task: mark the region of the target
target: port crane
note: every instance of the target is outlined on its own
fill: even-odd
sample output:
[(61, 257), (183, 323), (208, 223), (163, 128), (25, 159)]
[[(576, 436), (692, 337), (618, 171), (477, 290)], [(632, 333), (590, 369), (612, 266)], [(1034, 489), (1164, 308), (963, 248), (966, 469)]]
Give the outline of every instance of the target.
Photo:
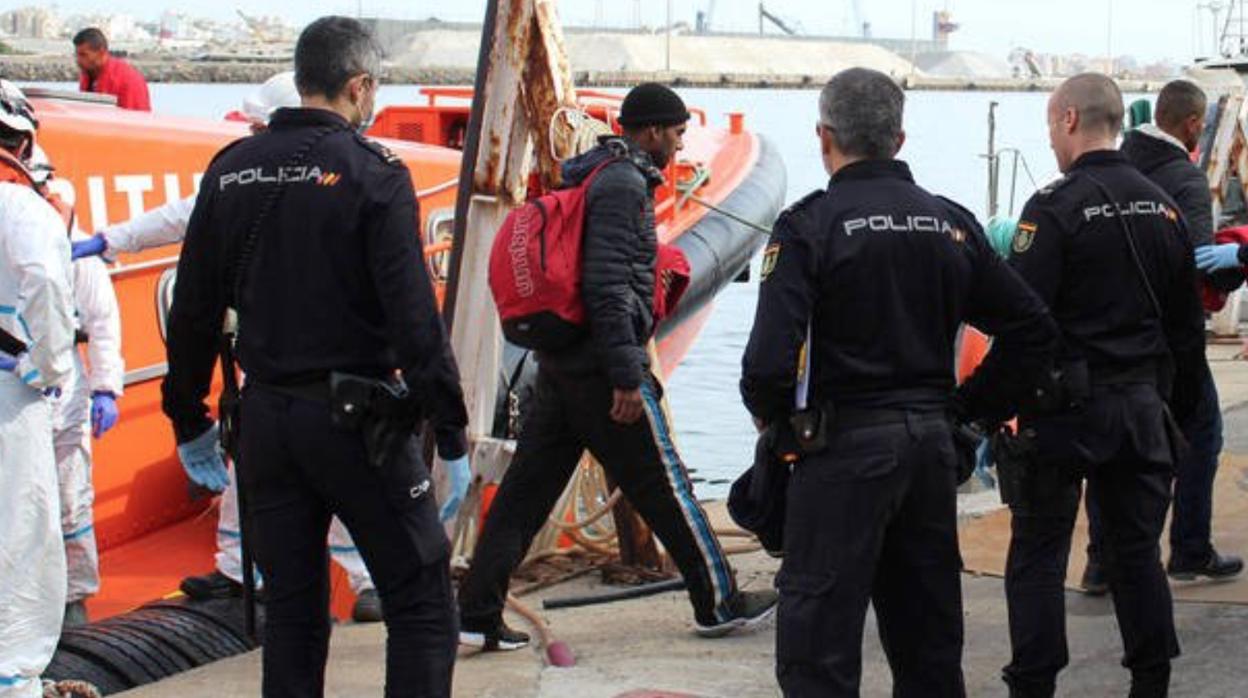
[(713, 21), (716, 5), (716, 0), (709, 0), (705, 10), (701, 10), (697, 12), (696, 23), (696, 32), (699, 34), (708, 34), (712, 32)]
[(764, 34), (765, 25), (765, 21), (769, 22), (790, 36), (798, 34), (796, 30), (788, 25), (784, 20), (767, 10), (764, 3), (760, 2), (758, 6), (759, 34)]

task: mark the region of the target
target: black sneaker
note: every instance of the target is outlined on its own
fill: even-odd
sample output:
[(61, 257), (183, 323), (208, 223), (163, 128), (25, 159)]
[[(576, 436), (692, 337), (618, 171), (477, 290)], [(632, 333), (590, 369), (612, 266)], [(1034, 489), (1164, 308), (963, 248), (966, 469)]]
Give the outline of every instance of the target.
[(1208, 556), (1203, 560), (1195, 562), (1172, 557), (1167, 565), (1167, 573), (1173, 579), (1183, 581), (1191, 581), (1200, 576), (1207, 577), (1211, 579), (1227, 579), (1238, 575), (1242, 572), (1244, 565), (1243, 560), (1236, 556), (1223, 556), (1211, 549)]
[(501, 619), (490, 623), (485, 623), (462, 621), (459, 636), (459, 644), (480, 649), (485, 652), (500, 651), (512, 651), (524, 648), (529, 644), (530, 638), (529, 634), (509, 628)]
[(371, 588), (361, 591), (357, 597), (352, 612), (352, 621), (359, 623), (373, 623), (383, 621), (383, 616), (379, 597), (376, 590)]
[(184, 578), (180, 584), (180, 590), (187, 596), (195, 600), (201, 600), (236, 598), (241, 598), (243, 593), (242, 584), (228, 577), (219, 571), (215, 570), (209, 574)]
[(1081, 579), (1080, 586), (1083, 593), (1090, 596), (1104, 596), (1109, 590), (1109, 586), (1102, 566), (1100, 562), (1089, 559), (1086, 566)]
[(702, 619), (695, 620), (695, 633), (704, 638), (719, 638), (738, 631), (752, 628), (766, 621), (774, 614), (778, 601), (778, 593), (773, 590), (760, 590), (756, 591), (738, 591), (723, 603), (729, 614), (728, 620), (706, 622)]

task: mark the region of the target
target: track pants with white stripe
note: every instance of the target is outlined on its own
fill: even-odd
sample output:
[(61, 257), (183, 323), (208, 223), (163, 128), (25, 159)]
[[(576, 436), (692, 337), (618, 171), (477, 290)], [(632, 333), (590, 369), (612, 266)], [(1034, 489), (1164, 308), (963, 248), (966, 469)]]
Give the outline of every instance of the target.
[(473, 556), (472, 566), (460, 589), (461, 616), (466, 623), (491, 623), (501, 618), (510, 577), (567, 485), (585, 449), (595, 456), (660, 540), (684, 576), (697, 621), (705, 626), (726, 618), (724, 600), (736, 591), (734, 576), (712, 530), (709, 519), (695, 499), (689, 477), (672, 441), (670, 427), (659, 405), (661, 387), (651, 377), (641, 386), (645, 409), (643, 418), (628, 426), (611, 421), (612, 389), (604, 374), (570, 374), (542, 367), (537, 375), (535, 395), (525, 419), (515, 455), (495, 497)]

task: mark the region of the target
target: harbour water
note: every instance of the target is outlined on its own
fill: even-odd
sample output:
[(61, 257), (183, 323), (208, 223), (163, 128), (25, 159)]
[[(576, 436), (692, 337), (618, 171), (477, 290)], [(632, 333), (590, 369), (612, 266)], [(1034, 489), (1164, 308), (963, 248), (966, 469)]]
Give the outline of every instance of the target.
[[(997, 148), (1012, 147), (1022, 152), (1035, 183), (1020, 164), (1018, 172), (1015, 214), (1036, 186), (1057, 174), (1048, 144), (1044, 113), (1047, 95), (1038, 93), (912, 92), (907, 94), (905, 125), (907, 140), (900, 156), (909, 162), (919, 183), (932, 191), (955, 199), (982, 217), (986, 208), (986, 164), (988, 103), (997, 101)], [(707, 326), (668, 386), (679, 443), (688, 465), (700, 480), (699, 495), (706, 498), (724, 496), (728, 482), (747, 466), (753, 451), (754, 430), (738, 396), (740, 361), (752, 322), (758, 288), (756, 272), (749, 283), (733, 284), (720, 296)], [(817, 111), (818, 90), (743, 90), (689, 89), (680, 91), (689, 104), (704, 109), (713, 124), (725, 124), (728, 111), (744, 111), (748, 128), (769, 138), (781, 151), (788, 169), (788, 201), (792, 201), (827, 183), (814, 133)], [(165, 114), (218, 118), (236, 107), (256, 86), (239, 84), (153, 84), (151, 88), (154, 111)], [(416, 85), (385, 85), (378, 96), (379, 106), (416, 102), (419, 98)], [(1001, 210), (1008, 213), (1012, 159), (1006, 158), (1002, 167)], [(47, 84), (61, 89), (75, 89), (71, 84)]]

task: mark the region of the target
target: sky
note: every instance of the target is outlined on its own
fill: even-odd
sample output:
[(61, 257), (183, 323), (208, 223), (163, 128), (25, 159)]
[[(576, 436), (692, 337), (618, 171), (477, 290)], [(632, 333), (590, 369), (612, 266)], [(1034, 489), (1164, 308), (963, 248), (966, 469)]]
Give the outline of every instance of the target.
[[(910, 38), (914, 31), (921, 39), (930, 35), (932, 12), (947, 8), (962, 28), (952, 36), (951, 48), (980, 51), (1004, 57), (1014, 47), (1025, 47), (1039, 52), (1130, 55), (1146, 61), (1168, 59), (1184, 62), (1210, 52), (1213, 18), (1208, 11), (1198, 11), (1198, 5), (1210, 5), (1208, 0), (937, 0), (765, 0), (768, 9), (808, 34), (855, 34), (863, 21), (870, 22), (876, 37)], [(445, 20), (481, 21), (486, 0), (304, 0), (300, 3), (224, 2), (207, 4), (173, 0), (111, 0), (108, 7), (144, 19), (155, 19), (167, 8), (224, 20), (233, 19), (236, 6), (252, 14), (276, 14), (296, 23), (330, 13), (420, 19), (435, 16)], [(635, 26), (638, 15), (647, 26), (664, 26), (669, 1), (674, 22), (694, 22), (695, 13), (714, 3), (713, 27), (722, 31), (757, 31), (757, 1), (753, 0), (563, 0), (558, 4), (565, 24)], [(59, 0), (55, 4), (64, 13), (97, 12), (97, 0)], [(1232, 0), (1212, 0), (1225, 5)]]

